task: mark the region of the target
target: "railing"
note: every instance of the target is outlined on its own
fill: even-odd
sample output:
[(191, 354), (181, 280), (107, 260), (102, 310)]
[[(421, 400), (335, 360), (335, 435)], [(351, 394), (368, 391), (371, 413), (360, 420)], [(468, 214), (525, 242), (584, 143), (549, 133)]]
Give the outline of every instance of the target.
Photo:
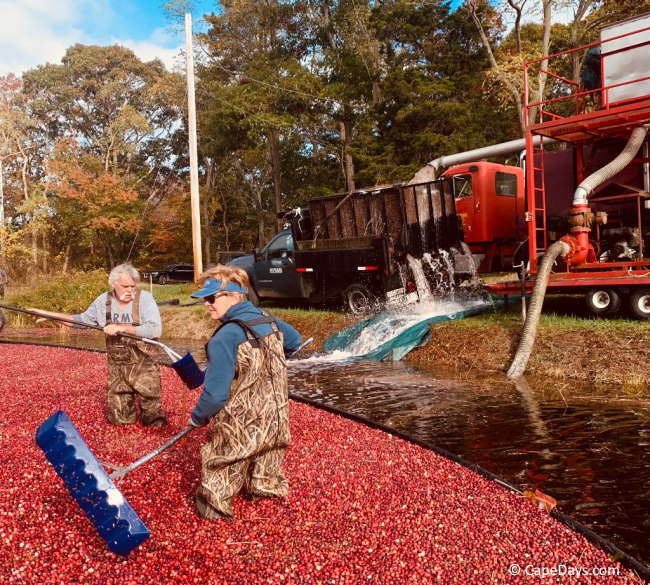
[[(605, 60), (619, 54), (638, 50), (645, 46), (650, 53), (650, 25), (642, 28), (593, 42), (589, 44), (530, 61), (524, 64), (524, 100), (526, 119), (533, 123), (541, 123), (587, 113), (589, 111), (605, 110), (642, 99), (650, 99), (650, 90), (644, 87), (639, 89), (639, 95), (624, 99), (610, 100), (612, 90), (642, 83), (650, 80), (650, 75), (644, 75), (620, 82), (604, 85), (605, 77), (604, 65)], [(580, 55), (581, 73), (584, 66), (584, 56), (590, 48), (605, 46), (612, 42), (642, 34), (647, 33), (643, 39), (638, 42), (600, 54), (600, 86), (592, 89), (587, 89), (578, 81), (569, 79), (566, 75), (561, 75), (559, 70), (562, 65), (567, 66), (567, 58), (571, 59), (576, 55)], [(552, 78), (550, 86), (547, 82), (544, 94), (551, 96), (541, 100), (530, 102), (531, 85), (528, 77), (532, 74), (539, 78)], [(531, 111), (535, 113), (535, 121), (530, 119)]]

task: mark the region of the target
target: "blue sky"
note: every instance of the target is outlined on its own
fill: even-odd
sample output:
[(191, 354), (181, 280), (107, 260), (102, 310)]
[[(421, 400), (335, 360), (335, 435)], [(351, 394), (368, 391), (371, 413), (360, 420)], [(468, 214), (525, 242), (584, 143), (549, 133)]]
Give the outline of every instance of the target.
[[(58, 63), (68, 47), (76, 43), (91, 44), (121, 44), (134, 50), (139, 57), (148, 60), (158, 56), (168, 67), (172, 66), (184, 39), (182, 28), (170, 21), (163, 8), (164, 0), (0, 0), (0, 74), (11, 72), (18, 74), (45, 62)], [(197, 26), (201, 25), (200, 19), (204, 13), (213, 11), (217, 5), (216, 0), (193, 0), (193, 17)]]
[[(75, 43), (104, 45), (119, 44), (131, 48), (141, 59), (148, 60), (158, 57), (170, 68), (174, 67), (180, 47), (185, 43), (182, 28), (170, 21), (163, 8), (164, 0), (0, 0), (0, 76), (12, 72), (18, 75), (24, 71), (46, 63), (59, 63), (67, 48)], [(192, 0), (195, 31), (200, 28), (202, 15), (216, 10), (217, 0)], [(452, 6), (457, 6), (462, 0), (452, 0)]]

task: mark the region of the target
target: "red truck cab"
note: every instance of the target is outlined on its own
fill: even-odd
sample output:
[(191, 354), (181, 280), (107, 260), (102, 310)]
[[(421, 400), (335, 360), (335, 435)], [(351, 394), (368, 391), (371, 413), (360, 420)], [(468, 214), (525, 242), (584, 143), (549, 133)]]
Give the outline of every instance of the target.
[(511, 269), (513, 252), (518, 244), (526, 238), (524, 176), (522, 168), (482, 161), (452, 166), (444, 173), (444, 177), (452, 178), (457, 215), (461, 218), (465, 241), (471, 249), (480, 272), (488, 272), (498, 269)]

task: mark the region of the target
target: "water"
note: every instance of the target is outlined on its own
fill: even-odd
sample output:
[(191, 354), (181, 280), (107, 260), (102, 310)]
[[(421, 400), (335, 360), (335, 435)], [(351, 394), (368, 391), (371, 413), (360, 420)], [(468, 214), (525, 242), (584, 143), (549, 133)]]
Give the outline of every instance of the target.
[[(386, 328), (381, 338), (379, 323), (374, 342), (370, 334), (356, 341), (357, 345), (337, 355), (313, 357), (290, 362), (289, 371), (290, 392), (355, 413), (461, 455), (521, 488), (537, 488), (557, 499), (561, 510), (582, 522), (646, 564), (650, 564), (650, 520), (648, 516), (648, 497), (650, 490), (650, 399), (621, 395), (618, 388), (538, 379), (516, 384), (499, 374), (447, 372), (434, 365), (424, 367), (402, 362), (348, 362), (350, 354), (364, 355), (369, 346), (376, 345), (389, 334)], [(105, 340), (99, 333), (38, 334), (12, 339), (103, 350)], [(203, 342), (174, 339), (168, 343), (180, 353), (191, 349), (198, 361), (204, 361)], [(432, 308), (418, 307), (425, 313)]]
[(558, 390), (558, 383), (539, 380), (518, 385), (497, 374), (490, 377), (462, 378), (456, 373), (399, 362), (357, 362), (344, 365), (323, 361), (305, 360), (290, 364), (290, 392), (363, 416), (459, 454), (523, 489), (535, 487), (557, 499), (560, 510), (577, 519), (645, 563), (650, 563), (650, 522), (648, 518), (648, 497), (650, 485), (650, 400), (617, 397), (615, 389), (573, 384)]

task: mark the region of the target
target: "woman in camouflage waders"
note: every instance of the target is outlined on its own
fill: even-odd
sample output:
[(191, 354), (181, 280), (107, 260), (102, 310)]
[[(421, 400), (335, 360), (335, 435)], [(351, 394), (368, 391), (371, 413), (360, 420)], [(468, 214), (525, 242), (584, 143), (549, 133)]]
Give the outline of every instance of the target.
[(266, 314), (245, 299), (250, 285), (246, 272), (239, 268), (218, 265), (203, 275), (203, 287), (191, 296), (202, 299), (212, 319), (222, 321), (206, 346), (208, 362), (203, 391), (189, 419), (193, 426), (203, 426), (211, 422), (206, 443), (201, 449), (202, 478), (196, 493), (197, 510), (202, 517), (210, 519), (233, 516), (232, 498), (243, 489), (250, 497), (287, 496), (288, 483), (282, 471), (282, 462), (290, 440), (288, 412), (288, 390), (285, 357), (300, 347), (301, 338), (298, 332), (289, 325)]

